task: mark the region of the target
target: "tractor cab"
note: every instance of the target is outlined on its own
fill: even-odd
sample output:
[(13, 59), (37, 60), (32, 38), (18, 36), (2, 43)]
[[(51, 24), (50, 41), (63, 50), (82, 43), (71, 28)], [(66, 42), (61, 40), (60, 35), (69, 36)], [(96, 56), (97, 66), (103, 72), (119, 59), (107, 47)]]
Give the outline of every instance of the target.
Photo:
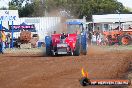
[(85, 25), (84, 22), (76, 20), (69, 20), (66, 22), (67, 28), (67, 32), (71, 34), (74, 33), (81, 34), (81, 33), (84, 29), (85, 26), (83, 25)]
[(87, 32), (85, 28), (86, 28), (86, 24), (85, 24), (84, 20), (80, 19), (69, 19), (69, 21), (68, 19), (66, 23), (67, 25), (67, 32), (69, 33), (69, 37), (68, 35), (69, 39), (72, 39), (78, 41), (80, 45), (80, 52), (82, 52), (84, 54), (88, 53), (87, 52), (88, 45), (87, 41), (88, 43), (87, 39), (88, 41), (87, 36)]

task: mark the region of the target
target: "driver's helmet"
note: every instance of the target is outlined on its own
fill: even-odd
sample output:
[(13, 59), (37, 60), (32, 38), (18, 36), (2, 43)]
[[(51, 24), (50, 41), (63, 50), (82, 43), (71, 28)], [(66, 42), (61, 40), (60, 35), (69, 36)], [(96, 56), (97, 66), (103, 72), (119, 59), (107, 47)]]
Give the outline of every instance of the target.
[(63, 31), (61, 34), (61, 39), (65, 39), (65, 33)]

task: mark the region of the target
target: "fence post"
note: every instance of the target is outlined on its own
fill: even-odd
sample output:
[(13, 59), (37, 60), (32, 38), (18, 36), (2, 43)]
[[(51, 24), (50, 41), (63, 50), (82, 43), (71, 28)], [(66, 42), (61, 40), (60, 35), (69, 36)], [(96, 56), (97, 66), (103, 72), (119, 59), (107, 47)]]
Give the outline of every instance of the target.
[(12, 44), (11, 42), (12, 46), (12, 50), (13, 48), (13, 41), (14, 35), (13, 37), (14, 32), (13, 21), (12, 22), (12, 28), (11, 26), (12, 32)]

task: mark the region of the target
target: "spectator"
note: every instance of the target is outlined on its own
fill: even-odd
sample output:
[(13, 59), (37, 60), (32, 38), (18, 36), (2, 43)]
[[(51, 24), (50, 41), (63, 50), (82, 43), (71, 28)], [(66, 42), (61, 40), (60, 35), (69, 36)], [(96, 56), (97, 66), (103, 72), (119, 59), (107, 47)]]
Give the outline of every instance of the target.
[(10, 48), (11, 37), (10, 33), (8, 33), (6, 39), (7, 46)]
[(99, 36), (100, 32), (99, 27), (98, 26), (98, 30), (96, 32), (96, 41), (98, 36)]
[(91, 44), (92, 36), (92, 34), (89, 30), (88, 39), (88, 43)]
[(2, 31), (0, 29), (0, 54), (3, 54), (3, 48), (2, 50), (3, 45), (2, 36)]
[(1, 33), (2, 35), (2, 49), (4, 52), (6, 40), (6, 36), (4, 31), (3, 29)]
[(97, 37), (97, 45), (103, 45), (101, 44), (103, 37), (101, 33), (100, 32), (99, 35)]
[(92, 40), (92, 45), (96, 45), (96, 33), (94, 31), (92, 35), (92, 39), (91, 42)]

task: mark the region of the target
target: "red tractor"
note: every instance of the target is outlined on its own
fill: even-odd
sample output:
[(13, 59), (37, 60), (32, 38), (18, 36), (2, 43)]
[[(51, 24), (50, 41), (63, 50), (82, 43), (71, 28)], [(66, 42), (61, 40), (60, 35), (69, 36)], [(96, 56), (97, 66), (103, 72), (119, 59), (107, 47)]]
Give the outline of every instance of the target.
[[(87, 52), (87, 43), (86, 34), (84, 31), (81, 36), (81, 34), (77, 34), (74, 30), (74, 33), (70, 33), (66, 34), (62, 33), (63, 34), (52, 34), (51, 36), (47, 36), (45, 37), (46, 49), (46, 54), (49, 55), (54, 55), (52, 56), (59, 55), (70, 55), (79, 56), (82, 51), (85, 55)], [(75, 21), (74, 24), (72, 23), (67, 24), (70, 25), (81, 25), (82, 27), (82, 23), (80, 22), (79, 22), (75, 24)]]

